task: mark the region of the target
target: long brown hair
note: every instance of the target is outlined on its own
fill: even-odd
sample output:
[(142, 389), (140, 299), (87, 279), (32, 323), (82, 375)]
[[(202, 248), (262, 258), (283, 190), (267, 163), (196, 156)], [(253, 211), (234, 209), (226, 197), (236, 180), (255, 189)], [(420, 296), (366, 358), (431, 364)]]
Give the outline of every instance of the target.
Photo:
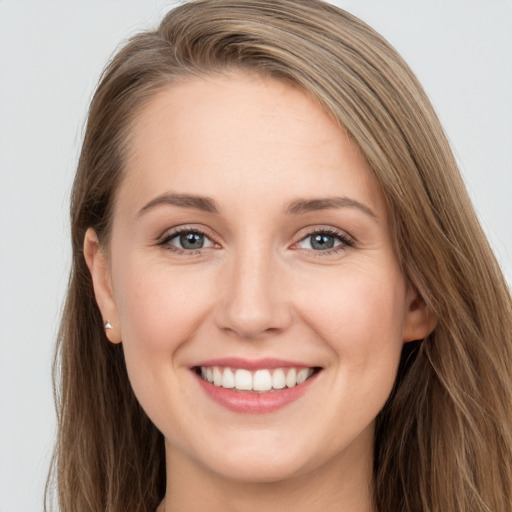
[(361, 148), (384, 192), (392, 224), (396, 251), (407, 279), (438, 318), (438, 326), (427, 339), (405, 348), (395, 389), (377, 420), (374, 465), (374, 508), (381, 512), (512, 512), (512, 304), (510, 292), (475, 215), (442, 127), (417, 79), (395, 50), (368, 26), (346, 12), (317, 0), (201, 0), (181, 5), (167, 15), (156, 30), (140, 33), (127, 42), (107, 66), (93, 99), (71, 199), (73, 262), (55, 363), (59, 433), (54, 459), (60, 509), (67, 511), (145, 511), (155, 509), (165, 493), (164, 440), (137, 403), (127, 378), (122, 346), (107, 342), (82, 251), (85, 229), (93, 226), (104, 246), (108, 246), (113, 200), (123, 174), (123, 160), (131, 129), (144, 103), (162, 88), (182, 78), (219, 72), (235, 67), (289, 81), (313, 96)]

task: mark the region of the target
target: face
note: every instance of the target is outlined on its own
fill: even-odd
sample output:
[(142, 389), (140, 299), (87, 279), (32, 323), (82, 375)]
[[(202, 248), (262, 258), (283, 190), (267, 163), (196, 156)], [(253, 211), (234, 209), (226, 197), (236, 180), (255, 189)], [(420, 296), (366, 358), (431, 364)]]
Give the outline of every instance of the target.
[(117, 193), (108, 256), (99, 248), (93, 231), (86, 233), (85, 254), (93, 277), (97, 299), (104, 318), (115, 326), (106, 333), (114, 344), (122, 340), (131, 384), (143, 408), (165, 437), (168, 451), (196, 466), (227, 478), (272, 482), (328, 465), (343, 467), (371, 458), (374, 420), (392, 390), (403, 342), (421, 337), (426, 326), (424, 312), (404, 279), (394, 252), (384, 199), (360, 151), (310, 97), (286, 83), (256, 76), (233, 73), (170, 86), (146, 104), (134, 124), (125, 177)]

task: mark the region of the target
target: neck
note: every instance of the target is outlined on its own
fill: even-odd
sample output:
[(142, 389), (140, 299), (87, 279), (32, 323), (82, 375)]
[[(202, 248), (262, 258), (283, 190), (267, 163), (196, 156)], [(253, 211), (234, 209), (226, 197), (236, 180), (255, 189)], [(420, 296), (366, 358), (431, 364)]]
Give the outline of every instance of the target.
[(166, 446), (167, 468), (167, 495), (158, 512), (175, 512), (185, 510), (189, 512), (198, 512), (204, 510), (207, 503), (209, 512), (259, 512), (263, 510), (279, 510), (285, 512), (310, 512), (311, 510), (355, 512), (372, 512), (372, 459), (373, 455), (371, 451), (362, 457), (361, 452), (356, 450), (358, 457), (352, 457), (348, 454), (340, 459), (328, 462), (309, 471), (292, 476), (286, 479), (272, 482), (248, 482), (226, 478), (197, 463), (192, 459), (178, 451)]

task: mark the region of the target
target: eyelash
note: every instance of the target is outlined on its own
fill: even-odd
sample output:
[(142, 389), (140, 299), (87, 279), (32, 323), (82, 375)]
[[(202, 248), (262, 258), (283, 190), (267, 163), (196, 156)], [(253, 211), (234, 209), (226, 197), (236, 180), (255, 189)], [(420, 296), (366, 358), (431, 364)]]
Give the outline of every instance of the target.
[[(317, 228), (307, 232), (302, 237), (294, 246), (311, 237), (317, 235), (326, 235), (334, 238), (341, 243), (338, 245), (329, 249), (322, 250), (306, 249), (298, 248), (294, 250), (304, 250), (314, 254), (315, 257), (321, 257), (330, 255), (334, 255), (342, 251), (355, 246), (355, 241), (345, 233), (332, 228)], [(201, 235), (208, 239), (214, 246), (219, 244), (206, 231), (196, 228), (183, 227), (164, 235), (156, 244), (176, 254), (181, 254), (189, 256), (199, 254), (204, 247), (197, 249), (185, 249), (169, 244), (170, 241), (179, 237), (184, 234), (196, 234)]]
[(295, 245), (303, 241), (316, 235), (327, 235), (342, 243), (329, 249), (322, 250), (304, 249), (299, 248), (295, 250), (305, 250), (317, 257), (331, 256), (336, 254), (349, 248), (355, 247), (355, 241), (345, 233), (332, 228), (316, 228), (306, 233)]
[(199, 254), (204, 247), (197, 249), (186, 249), (175, 246), (170, 244), (169, 242), (174, 239), (179, 237), (184, 234), (196, 234), (201, 235), (210, 240), (213, 245), (218, 245), (213, 239), (213, 237), (203, 230), (196, 228), (190, 228), (185, 226), (169, 233), (165, 234), (157, 244), (167, 250), (179, 255), (181, 254), (189, 256)]

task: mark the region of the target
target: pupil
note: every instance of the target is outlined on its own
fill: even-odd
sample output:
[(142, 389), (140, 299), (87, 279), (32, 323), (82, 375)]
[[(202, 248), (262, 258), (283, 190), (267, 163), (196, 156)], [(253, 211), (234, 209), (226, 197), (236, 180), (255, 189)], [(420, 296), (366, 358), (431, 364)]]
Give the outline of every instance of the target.
[(180, 243), (183, 248), (188, 249), (199, 249), (203, 247), (204, 243), (204, 235), (197, 233), (187, 233), (180, 236)]
[(311, 244), (312, 248), (320, 250), (326, 250), (334, 247), (334, 239), (332, 236), (324, 234), (317, 234), (311, 237)]

